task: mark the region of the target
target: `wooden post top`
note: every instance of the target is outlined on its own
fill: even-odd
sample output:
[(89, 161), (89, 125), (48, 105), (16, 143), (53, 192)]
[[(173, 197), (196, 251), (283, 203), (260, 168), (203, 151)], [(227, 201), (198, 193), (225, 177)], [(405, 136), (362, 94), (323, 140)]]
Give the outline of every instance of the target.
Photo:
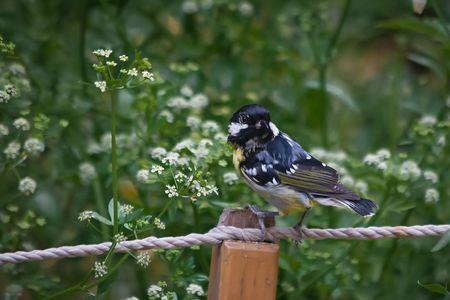
[[(258, 218), (248, 209), (224, 209), (220, 217), (218, 222), (218, 226), (232, 226), (240, 228), (259, 228)], [(266, 228), (275, 226), (275, 217), (271, 216), (267, 216), (264, 221)]]

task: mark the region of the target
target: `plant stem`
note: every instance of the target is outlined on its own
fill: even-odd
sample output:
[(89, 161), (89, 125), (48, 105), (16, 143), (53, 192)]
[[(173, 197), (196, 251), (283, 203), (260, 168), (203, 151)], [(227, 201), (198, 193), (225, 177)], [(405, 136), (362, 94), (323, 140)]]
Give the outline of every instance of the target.
[(111, 101), (111, 142), (112, 164), (112, 178), (113, 200), (113, 236), (118, 233), (118, 176), (117, 155), (116, 132), (116, 125), (117, 103), (117, 95), (115, 91), (112, 91), (110, 95)]

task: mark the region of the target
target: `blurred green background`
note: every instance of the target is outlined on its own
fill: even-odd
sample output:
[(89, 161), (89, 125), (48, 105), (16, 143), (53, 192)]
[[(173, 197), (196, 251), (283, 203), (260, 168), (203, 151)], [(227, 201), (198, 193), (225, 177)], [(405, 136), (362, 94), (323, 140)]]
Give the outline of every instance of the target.
[[(15, 54), (4, 58), (0, 87), (19, 80), (24, 87), (19, 97), (0, 105), (0, 121), (5, 124), (22, 115), (33, 124), (32, 134), (45, 140), (45, 151), (38, 157), (21, 162), (17, 172), (12, 172), (3, 152), (14, 135), (1, 137), (2, 161), (0, 179), (0, 252), (97, 242), (104, 240), (76, 218), (85, 209), (105, 211), (111, 195), (110, 152), (93, 154), (88, 148), (89, 141), (98, 141), (110, 126), (109, 101), (91, 85), (96, 79), (91, 67), (95, 60), (91, 50), (104, 47), (132, 56), (136, 49), (149, 58), (160, 80), (155, 86), (119, 93), (118, 132), (130, 135), (144, 127), (147, 135), (136, 146), (130, 142), (119, 153), (119, 174), (121, 201), (132, 204), (155, 216), (164, 210), (162, 217), (167, 229), (148, 233), (160, 236), (205, 232), (214, 226), (223, 207), (248, 203), (265, 204), (241, 182), (229, 187), (221, 181), (222, 172), (231, 170), (229, 152), (225, 149), (222, 157), (208, 161), (206, 168), (220, 188), (219, 196), (192, 204), (180, 202), (164, 209), (168, 200), (160, 184), (140, 185), (135, 180), (136, 171), (150, 159), (148, 149), (160, 146), (168, 148), (194, 133), (179, 124), (190, 112), (167, 106), (165, 95), (175, 96), (185, 86), (208, 97), (210, 104), (194, 113), (202, 120), (215, 120), (224, 133), (231, 114), (245, 103), (259, 102), (268, 108), (275, 123), (309, 150), (315, 149), (318, 156), (344, 170), (349, 186), (362, 179), (360, 190), (381, 205), (379, 214), (371, 220), (363, 220), (349, 213), (326, 208), (316, 208), (307, 221), (310, 227), (332, 227), (373, 224), (386, 225), (446, 224), (450, 221), (449, 182), (450, 37), (450, 1), (429, 1), (421, 15), (414, 14), (411, 1), (235, 1), (213, 0), (157, 1), (110, 1), (2, 0), (0, 4), (0, 35), (16, 45)], [(299, 249), (287, 241), (282, 241), (278, 299), (444, 299), (444, 295), (425, 289), (418, 284), (436, 283), (441, 294), (450, 280), (449, 246), (431, 253), (437, 238), (360, 242), (338, 241), (305, 242)], [(132, 295), (145, 299), (148, 285), (163, 279), (183, 300), (184, 280), (200, 283), (206, 291), (210, 248), (205, 246), (198, 250), (185, 250), (174, 255), (187, 259), (173, 260), (165, 253), (156, 255), (146, 270), (129, 261), (101, 297), (107, 299), (124, 299)], [(0, 270), (0, 295), (5, 299), (35, 299), (42, 298), (77, 283), (92, 267), (94, 257), (3, 266)], [(17, 188), (19, 179), (30, 175), (39, 185), (31, 196), (22, 195)], [(382, 148), (390, 151), (387, 167), (371, 164), (366, 155)], [(79, 167), (84, 161), (94, 165), (98, 175), (92, 184), (82, 181)], [(420, 170), (420, 176), (401, 177), (406, 161), (413, 161)], [(61, 298), (86, 299), (88, 291), (77, 291)], [(167, 123), (159, 117), (162, 110), (168, 110), (176, 120)], [(297, 216), (280, 218), (279, 225), (293, 224)], [(432, 171), (439, 179), (427, 179), (424, 171)], [(437, 192), (437, 197), (425, 197), (429, 188)]]

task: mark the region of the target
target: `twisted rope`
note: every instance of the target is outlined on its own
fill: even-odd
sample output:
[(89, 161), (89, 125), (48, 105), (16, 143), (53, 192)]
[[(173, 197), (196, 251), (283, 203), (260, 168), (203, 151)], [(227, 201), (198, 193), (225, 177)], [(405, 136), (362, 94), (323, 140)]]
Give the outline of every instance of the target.
[[(114, 252), (126, 252), (136, 250), (144, 250), (158, 248), (167, 249), (189, 247), (196, 245), (209, 244), (218, 244), (225, 240), (238, 240), (250, 242), (257, 242), (262, 241), (275, 242), (281, 239), (285, 239), (289, 238), (298, 239), (300, 235), (292, 228), (278, 228), (276, 227), (268, 228), (264, 237), (260, 229), (247, 228), (243, 229), (230, 226), (218, 226), (203, 234), (194, 233), (184, 236), (159, 238), (152, 236), (147, 238), (122, 242), (117, 245)], [(450, 224), (445, 225), (399, 226), (393, 227), (389, 226), (381, 227), (368, 227), (328, 229), (312, 229), (304, 228), (302, 231), (302, 239), (311, 239), (315, 240), (332, 239), (357, 239), (362, 240), (397, 237), (399, 238), (408, 237), (415, 237), (438, 236), (443, 234), (450, 229)], [(95, 255), (100, 255), (108, 251), (112, 242), (105, 242), (100, 244), (81, 245), (73, 246), (64, 246), (56, 248), (51, 248), (43, 250), (35, 250), (28, 252), (22, 251), (0, 254), (0, 265), (8, 263), (19, 263), (31, 261), (38, 261), (46, 259), (58, 259), (70, 257), (83, 257)]]

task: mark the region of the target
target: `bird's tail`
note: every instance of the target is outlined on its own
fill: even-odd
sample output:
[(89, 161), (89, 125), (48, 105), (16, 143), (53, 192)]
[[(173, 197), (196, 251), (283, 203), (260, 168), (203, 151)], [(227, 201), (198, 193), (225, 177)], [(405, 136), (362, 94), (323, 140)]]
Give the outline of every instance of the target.
[(378, 207), (378, 205), (373, 201), (368, 199), (362, 198), (360, 200), (356, 200), (336, 199), (336, 200), (344, 206), (351, 209), (352, 210), (362, 216), (367, 217), (374, 215), (375, 211)]

